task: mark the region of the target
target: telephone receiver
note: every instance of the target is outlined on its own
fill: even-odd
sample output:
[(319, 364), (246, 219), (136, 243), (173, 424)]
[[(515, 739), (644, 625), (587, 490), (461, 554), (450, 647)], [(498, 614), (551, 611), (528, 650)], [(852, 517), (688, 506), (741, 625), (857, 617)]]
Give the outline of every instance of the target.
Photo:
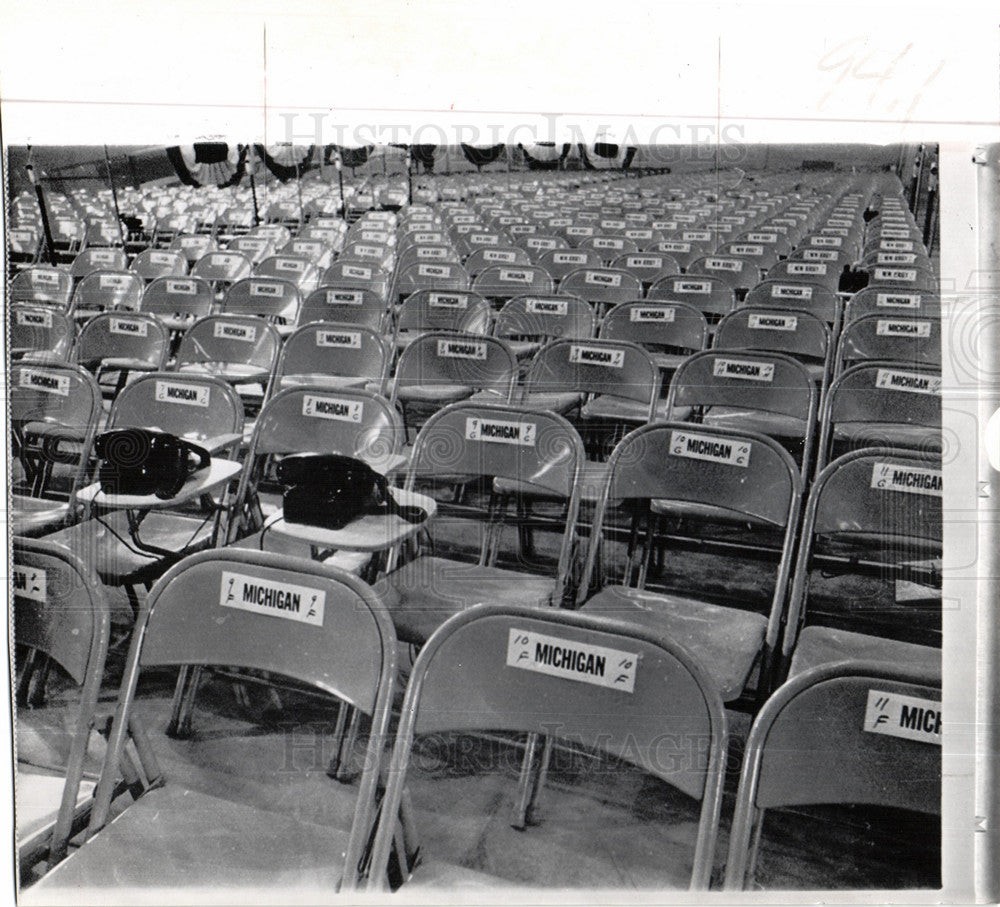
[(161, 499), (169, 499), (177, 494), (192, 474), (211, 465), (211, 456), (206, 449), (169, 433), (144, 428), (125, 428), (106, 431), (95, 439), (95, 453), (102, 462), (99, 473), (102, 490), (111, 494), (146, 495), (152, 494)]

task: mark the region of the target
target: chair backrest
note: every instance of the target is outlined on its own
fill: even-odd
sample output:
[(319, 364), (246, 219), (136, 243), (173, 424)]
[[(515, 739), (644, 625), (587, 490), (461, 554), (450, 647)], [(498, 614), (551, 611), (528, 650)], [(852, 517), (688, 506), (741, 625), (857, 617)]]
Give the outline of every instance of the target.
[[(392, 757), (384, 809), (374, 844), (369, 888), (377, 888), (382, 881), (415, 734), (451, 731), (504, 731), (561, 737), (630, 763), (702, 801), (690, 887), (707, 889), (714, 855), (727, 741), (726, 717), (721, 701), (699, 668), (679, 645), (632, 626), (566, 611), (480, 605), (450, 619), (424, 645), (411, 674)], [(691, 741), (705, 742), (692, 749)]]
[(527, 252), (522, 248), (515, 246), (504, 246), (500, 247), (486, 247), (478, 249), (468, 256), (464, 263), (465, 270), (474, 278), (483, 271), (493, 266), (522, 268), (533, 264)]
[(11, 421), (16, 425), (31, 421), (45, 422), (78, 429), (94, 429), (101, 410), (101, 393), (92, 375), (79, 366), (66, 364), (32, 364), (15, 362), (11, 365), (8, 389), (8, 403)]
[(458, 385), (496, 392), (504, 402), (510, 400), (518, 372), (516, 356), (506, 343), (494, 337), (446, 332), (426, 332), (415, 338), (400, 354), (392, 384), (392, 396), (394, 401), (399, 388), (408, 385)]
[(654, 254), (666, 254), (671, 256), (681, 269), (685, 268), (692, 262), (704, 254), (701, 248), (690, 242), (670, 239), (659, 242), (644, 250)]
[(937, 291), (939, 284), (937, 276), (930, 270), (916, 265), (912, 266), (900, 265), (874, 265), (869, 272), (869, 287), (882, 287), (905, 291)]
[(169, 246), (169, 250), (179, 252), (185, 256), (189, 267), (192, 267), (201, 258), (216, 247), (216, 242), (210, 234), (181, 234), (174, 237)]
[(158, 370), (165, 366), (169, 352), (170, 338), (168, 329), (152, 315), (136, 312), (104, 312), (91, 317), (81, 329), (76, 348), (76, 360), (89, 369), (97, 369), (105, 359), (114, 358), (128, 359)]
[(386, 303), (384, 299), (371, 290), (341, 287), (320, 286), (307, 297), (302, 304), (298, 320), (300, 325), (305, 325), (311, 322), (319, 321), (358, 325), (378, 331), (382, 329), (386, 316)]
[(742, 350), (763, 350), (784, 353), (793, 357), (826, 364), (831, 351), (831, 333), (827, 323), (809, 312), (790, 310), (780, 311), (770, 308), (754, 306), (742, 306), (724, 317), (718, 324), (713, 343), (713, 349)]
[(396, 260), (396, 269), (401, 271), (417, 263), (424, 262), (461, 264), (461, 259), (456, 250), (447, 241), (435, 244), (423, 243), (414, 243), (399, 254)]
[(68, 315), (50, 306), (40, 306), (23, 303), (11, 305), (9, 345), (11, 357), (15, 359), (33, 353), (44, 353), (58, 361), (66, 361), (74, 344), (76, 334), (74, 322)]
[(396, 639), (390, 618), (372, 589), (354, 577), (323, 564), (271, 553), (231, 548), (197, 553), (171, 568), (152, 588), (137, 617), (133, 644), (130, 650), (89, 831), (94, 834), (107, 818), (107, 803), (125, 740), (124, 729), (130, 715), (140, 668), (181, 665), (231, 665), (283, 675), (346, 701), (373, 720), (344, 863), (343, 888), (354, 887), (361, 850), (371, 829), (382, 748), (387, 730), (396, 666)]
[(940, 557), (943, 532), (943, 482), (940, 457), (886, 448), (866, 448), (847, 453), (825, 466), (813, 482), (806, 507), (789, 604), (788, 622), (782, 649), (787, 658), (793, 652), (799, 630), (806, 618), (813, 553), (818, 539), (834, 544), (839, 536), (854, 544), (863, 540), (865, 560), (897, 567), (901, 561), (913, 561), (921, 557)]
[(636, 253), (626, 253), (616, 258), (610, 263), (610, 267), (627, 271), (640, 279), (644, 287), (649, 287), (658, 280), (666, 276), (680, 275), (681, 267), (678, 261), (667, 252), (645, 251)]
[[(873, 446), (882, 441), (907, 447), (915, 445), (925, 449), (941, 448), (941, 369), (890, 362), (875, 361), (856, 365), (843, 371), (831, 384), (825, 398), (820, 420), (821, 426), (818, 469), (827, 463), (841, 422), (861, 427), (864, 432), (874, 432), (875, 436), (864, 435), (866, 446)], [(893, 426), (927, 429), (908, 440), (895, 437)], [(880, 426), (886, 426), (887, 437), (879, 438)]]
[(937, 291), (917, 290), (895, 290), (888, 288), (869, 286), (855, 294), (848, 300), (844, 316), (845, 324), (870, 314), (878, 314), (889, 319), (897, 316), (941, 319), (940, 295)]
[(583, 239), (578, 245), (578, 249), (592, 250), (600, 256), (603, 266), (609, 266), (613, 260), (624, 254), (639, 252), (639, 247), (637, 242), (622, 235), (611, 235), (607, 233), (601, 233)]
[(238, 236), (230, 241), (227, 246), (227, 251), (237, 252), (245, 256), (254, 266), (275, 253), (275, 245), (271, 239), (265, 236)]
[(74, 281), (69, 271), (49, 266), (36, 265), (25, 269), (14, 276), (9, 285), (9, 303), (13, 304), (22, 302), (51, 304), (63, 309), (69, 309)]
[(704, 314), (695, 307), (683, 302), (670, 303), (637, 301), (618, 304), (606, 314), (600, 325), (599, 339), (629, 341), (651, 350), (670, 348), (688, 351), (704, 350), (708, 342), (708, 323)]
[(394, 301), (407, 297), (420, 290), (434, 289), (444, 291), (467, 291), (470, 287), (469, 275), (462, 266), (453, 263), (419, 262), (396, 272), (392, 292)]
[(491, 265), (476, 275), (471, 284), (471, 289), (489, 300), (505, 301), (515, 296), (529, 294), (548, 294), (554, 292), (554, 284), (552, 278), (544, 268), (536, 265)]
[(191, 270), (191, 276), (206, 279), (219, 289), (227, 286), (250, 275), (254, 266), (250, 259), (238, 251), (228, 249), (224, 251), (209, 251), (194, 264)]
[(145, 280), (149, 281), (162, 277), (184, 277), (188, 271), (188, 263), (186, 257), (179, 252), (166, 250), (146, 249), (139, 253), (129, 268)]
[(751, 262), (759, 269), (765, 271), (777, 262), (779, 254), (775, 244), (759, 242), (755, 243), (744, 240), (736, 240), (724, 244), (719, 250), (720, 254), (724, 256), (741, 258)]
[(75, 257), (70, 267), (70, 275), (76, 279), (82, 278), (96, 270), (124, 270), (128, 264), (124, 250), (111, 248), (87, 248)]
[(308, 258), (295, 255), (277, 254), (265, 259), (254, 267), (254, 276), (274, 278), (287, 281), (293, 284), (303, 293), (308, 293), (315, 289), (319, 282), (320, 271)]
[(155, 279), (145, 288), (139, 311), (161, 317), (185, 317), (195, 320), (206, 316), (211, 312), (214, 302), (214, 295), (210, 282), (201, 279), (185, 277), (160, 277)]
[(226, 363), (247, 365), (272, 371), (281, 345), (280, 337), (273, 325), (258, 317), (231, 315), (215, 315), (200, 319), (184, 334), (176, 356), (176, 368), (199, 363)]
[(719, 279), (735, 291), (748, 290), (760, 281), (760, 269), (756, 264), (745, 258), (720, 254), (715, 254), (698, 258), (689, 265), (686, 271), (687, 275), (702, 275)]
[[(369, 379), (383, 389), (392, 358), (390, 348), (381, 335), (372, 330), (358, 325), (328, 322), (311, 322), (297, 329), (283, 344), (275, 371), (274, 391), (279, 390), (290, 379), (295, 379), (295, 383), (322, 383), (322, 377), (360, 377)], [(312, 375), (316, 381), (308, 380)]]
[(768, 270), (768, 281), (778, 281), (782, 283), (805, 283), (819, 285), (836, 293), (839, 284), (842, 268), (836, 263), (821, 261), (800, 261), (789, 259), (778, 262)]
[(624, 302), (637, 300), (643, 298), (643, 285), (638, 277), (627, 271), (614, 268), (578, 268), (565, 276), (560, 282), (559, 293), (579, 296), (589, 302), (609, 306)]
[(567, 247), (551, 248), (537, 257), (537, 264), (545, 269), (557, 283), (562, 281), (568, 274), (582, 267), (601, 268), (604, 264), (604, 259), (598, 251), (591, 249), (571, 249)]
[(555, 393), (574, 392), (615, 397), (639, 402), (649, 407), (649, 418), (652, 418), (661, 383), (659, 370), (646, 350), (636, 344), (623, 341), (558, 339), (548, 343), (533, 357), (523, 388), (523, 400), (529, 400), (531, 393)]
[(387, 299), (389, 294), (389, 283), (391, 275), (371, 264), (352, 261), (341, 261), (337, 260), (320, 276), (320, 286), (349, 290), (369, 290), (381, 299)]
[(407, 332), (448, 331), (482, 334), (488, 333), (492, 320), (492, 310), (488, 302), (481, 296), (473, 292), (428, 290), (419, 290), (407, 297), (402, 304), (397, 314), (396, 323), (397, 333)]
[(793, 678), (773, 693), (756, 718), (746, 745), (723, 887), (730, 891), (752, 887), (752, 830), (761, 811), (772, 808), (834, 804), (853, 804), (900, 808), (928, 814), (941, 814), (941, 668), (921, 665), (893, 665), (859, 660), (813, 668)]
[(73, 312), (120, 310), (138, 311), (145, 287), (143, 279), (136, 273), (122, 270), (118, 271), (105, 271), (99, 270), (88, 273), (77, 285), (73, 295)]
[(653, 301), (686, 302), (701, 310), (711, 321), (716, 321), (735, 307), (736, 300), (733, 288), (723, 280), (717, 277), (683, 275), (661, 278), (649, 288), (646, 298)]
[(299, 316), (302, 294), (294, 283), (283, 279), (254, 276), (238, 280), (227, 289), (220, 308), (220, 313), (262, 317), (279, 324), (295, 324)]
[[(52, 863), (58, 862), (65, 854), (76, 808), (108, 650), (110, 631), (110, 610), (102, 585), (93, 570), (65, 547), (42, 541), (14, 537), (11, 573), (14, 644), (41, 652), (58, 664), (81, 689), (65, 766), (65, 784), (49, 841), (47, 859)], [(17, 702), (24, 702), (32, 677), (27, 665), (18, 679)]]
[(871, 360), (889, 361), (921, 367), (941, 368), (941, 323), (939, 319), (871, 314), (848, 322), (841, 334), (836, 357), (837, 373), (850, 366)]
[(553, 295), (541, 296), (527, 295), (514, 297), (506, 302), (498, 314), (494, 327), (495, 336), (503, 338), (553, 339), (561, 337), (588, 338), (593, 336), (596, 318), (596, 314), (592, 306), (580, 298), (567, 295)]
[(768, 279), (758, 284), (750, 290), (745, 300), (745, 305), (778, 309), (791, 309), (808, 312), (821, 319), (831, 327), (833, 337), (839, 333), (842, 316), (842, 304), (836, 293), (828, 287), (818, 284), (811, 284), (803, 281), (795, 283)]
[(126, 385), (117, 395), (108, 418), (108, 426), (116, 428), (135, 427), (156, 429), (193, 440), (202, 441), (243, 431), (244, 411), (241, 397), (228, 382), (213, 376), (162, 372), (143, 375)]
[(536, 233), (518, 238), (517, 244), (526, 249), (532, 261), (546, 268), (555, 280), (559, 280), (551, 264), (547, 262), (544, 256), (552, 250), (570, 248), (564, 236), (547, 233)]

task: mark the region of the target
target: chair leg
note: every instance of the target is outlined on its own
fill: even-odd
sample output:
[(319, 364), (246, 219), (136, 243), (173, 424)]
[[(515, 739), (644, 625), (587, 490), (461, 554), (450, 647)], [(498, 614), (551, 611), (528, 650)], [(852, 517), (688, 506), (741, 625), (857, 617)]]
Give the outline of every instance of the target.
[(341, 768), (344, 757), (344, 738), (348, 715), (353, 709), (345, 702), (340, 702), (333, 737), (334, 752), (326, 772), (327, 776), (337, 780), (340, 779)]
[(532, 793), (532, 783), (534, 775), (534, 764), (538, 746), (539, 734), (530, 732), (527, 739), (519, 776), (517, 796), (513, 819), (511, 823), (512, 827), (518, 830), (525, 830), (527, 823), (527, 815)]
[(534, 784), (532, 788), (525, 819), (529, 824), (537, 824), (535, 816), (542, 791), (545, 785), (554, 747), (554, 737), (545, 736), (543, 750), (538, 771), (535, 776)]
[(181, 666), (173, 698), (171, 716), (166, 732), (168, 736), (178, 739), (184, 739), (190, 737), (192, 732), (191, 723), (191, 715), (195, 698), (202, 674), (202, 666)]

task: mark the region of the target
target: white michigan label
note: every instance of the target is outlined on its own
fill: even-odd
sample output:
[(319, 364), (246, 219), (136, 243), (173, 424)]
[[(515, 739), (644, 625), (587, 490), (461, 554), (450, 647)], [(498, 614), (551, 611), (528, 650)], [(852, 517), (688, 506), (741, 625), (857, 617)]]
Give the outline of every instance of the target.
[(144, 337), (148, 337), (148, 322), (117, 318), (111, 318), (109, 324), (109, 329), (110, 333)]
[(309, 417), (330, 419), (355, 423), (361, 422), (363, 415), (363, 401), (305, 394), (303, 398), (302, 415)]
[(11, 575), (14, 596), (20, 597), (39, 602), (45, 602), (47, 591), (45, 571), (38, 568), (14, 564)]
[(943, 481), (941, 471), (896, 464), (876, 462), (873, 466), (870, 488), (874, 488), (920, 494), (942, 496), (943, 492)]
[(794, 315), (776, 315), (751, 313), (748, 317), (748, 326), (750, 329), (763, 330), (775, 330), (793, 332), (797, 331), (798, 317)]
[(280, 583), (259, 577), (225, 571), (222, 574), (219, 605), (310, 624), (317, 626), (323, 626), (326, 592), (322, 590), (284, 582)]
[(675, 456), (712, 461), (747, 468), (752, 448), (751, 442), (733, 440), (723, 437), (709, 436), (681, 431), (672, 431), (670, 443), (670, 453)]
[(157, 402), (164, 402), (204, 407), (208, 407), (210, 402), (210, 388), (205, 386), (199, 386), (183, 383), (157, 380), (155, 386), (155, 398)]
[(624, 367), (625, 351), (620, 349), (608, 349), (577, 345), (570, 346), (569, 363), (589, 364), (619, 369)]
[(880, 388), (898, 390), (912, 393), (939, 394), (942, 382), (940, 377), (924, 374), (906, 372), (879, 368), (876, 375), (876, 387)]
[(317, 332), (316, 339), (316, 345), (320, 347), (331, 347), (361, 349), (361, 334), (358, 332), (341, 332), (321, 330)]
[(512, 628), (509, 631), (506, 662), (507, 666), (623, 691), (633, 694), (638, 654)]
[(714, 359), (713, 377), (726, 377), (765, 382), (772, 382), (774, 375), (774, 364), (772, 363), (727, 359)]
[(877, 336), (911, 336), (921, 338), (929, 338), (931, 334), (931, 323), (927, 321), (898, 321), (878, 319), (877, 324)]
[(489, 441), (526, 446), (535, 446), (536, 431), (537, 427), (535, 423), (513, 422), (472, 417), (466, 419), (466, 439), (474, 441)]
[(236, 340), (244, 342), (254, 342), (256, 339), (256, 327), (251, 325), (239, 325), (227, 324), (224, 322), (216, 322), (214, 326), (214, 337)]
[(487, 347), (485, 343), (442, 340), (437, 340), (437, 353), (438, 357), (487, 360)]
[(863, 729), (867, 732), (922, 742), (940, 746), (942, 741), (942, 710), (940, 702), (871, 689), (868, 693)]
[(30, 369), (23, 369), (20, 374), (20, 386), (39, 390), (49, 393), (53, 393), (63, 396), (69, 396), (70, 390), (70, 377), (66, 375), (50, 374)]

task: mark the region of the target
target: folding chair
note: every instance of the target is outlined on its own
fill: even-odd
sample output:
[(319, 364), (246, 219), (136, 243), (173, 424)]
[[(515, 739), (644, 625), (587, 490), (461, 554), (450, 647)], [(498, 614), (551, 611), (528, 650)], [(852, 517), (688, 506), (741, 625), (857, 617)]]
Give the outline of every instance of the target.
[(676, 412), (684, 408), (694, 411), (692, 421), (737, 431), (748, 431), (763, 434), (783, 444), (800, 464), (804, 475), (809, 469), (815, 440), (818, 396), (816, 385), (805, 366), (797, 360), (780, 353), (747, 350), (729, 351), (714, 349), (691, 355), (679, 365), (671, 380), (667, 398), (667, 411)]
[(280, 249), (282, 254), (293, 255), (306, 258), (319, 268), (324, 269), (328, 267), (335, 256), (333, 249), (324, 242), (317, 238), (304, 238), (300, 233), (298, 237), (293, 239)]
[(744, 301), (744, 306), (809, 312), (823, 321), (831, 328), (831, 339), (839, 336), (843, 315), (843, 307), (837, 293), (825, 286), (803, 282), (795, 283), (767, 279), (751, 289)]
[(216, 241), (208, 234), (183, 233), (174, 237), (168, 247), (169, 251), (179, 252), (185, 257), (189, 269), (193, 267), (197, 261), (216, 248)]
[(384, 300), (388, 300), (391, 275), (371, 266), (348, 261), (336, 261), (321, 275), (320, 286), (342, 289), (351, 289), (368, 290)]
[(386, 234), (378, 231), (379, 240), (366, 242), (350, 241), (350, 233), (348, 237), (348, 241), (338, 257), (338, 261), (356, 261), (388, 272), (393, 270), (395, 262), (395, 254), (390, 245), (384, 241)]
[(869, 287), (914, 292), (932, 292), (937, 291), (939, 283), (937, 276), (930, 270), (917, 266), (877, 265), (870, 270)]
[(780, 261), (769, 269), (767, 277), (769, 283), (773, 281), (792, 284), (801, 283), (813, 284), (823, 287), (832, 292), (836, 293), (839, 287), (842, 270), (837, 264), (824, 261), (799, 261), (791, 259)]
[(789, 601), (788, 620), (782, 644), (782, 665), (793, 677), (819, 665), (856, 660), (877, 662), (884, 667), (932, 665), (940, 672), (941, 609), (942, 487), (941, 460), (935, 456), (884, 448), (867, 448), (850, 452), (827, 465), (814, 480), (806, 508)]
[(456, 250), (447, 242), (434, 244), (420, 243), (411, 245), (403, 251), (401, 249), (394, 265), (398, 271), (402, 271), (415, 264), (423, 262), (430, 263), (444, 263), (461, 265), (461, 260)]
[(601, 257), (601, 267), (609, 267), (616, 258), (626, 254), (637, 253), (639, 249), (638, 243), (622, 235), (603, 235), (599, 234), (583, 239), (576, 247), (582, 250), (592, 250)]
[(236, 251), (227, 251), (211, 251), (195, 262), (190, 271), (192, 277), (204, 279), (210, 283), (215, 293), (222, 294), (234, 283), (248, 277), (255, 266), (248, 257)]
[(760, 268), (746, 258), (716, 254), (701, 257), (692, 262), (686, 269), (686, 275), (700, 275), (719, 279), (733, 290), (739, 298), (744, 297), (749, 290), (760, 281)]
[(713, 350), (753, 350), (783, 353), (801, 361), (814, 381), (821, 401), (831, 373), (833, 352), (830, 328), (825, 321), (806, 311), (790, 309), (781, 311), (762, 306), (742, 306), (727, 315), (719, 322), (713, 342)]
[(274, 394), (283, 388), (303, 384), (330, 389), (372, 386), (379, 394), (383, 393), (392, 359), (391, 348), (381, 335), (370, 329), (353, 324), (326, 322), (310, 322), (297, 329), (284, 343), (280, 352), (270, 393)]
[(867, 656), (804, 670), (777, 690), (759, 712), (747, 741), (731, 834), (724, 885), (728, 891), (752, 889), (761, 844), (766, 855), (768, 839), (765, 823), (766, 810), (832, 804), (868, 805), (939, 816), (941, 809), (941, 665), (922, 660), (890, 665)]
[(117, 310), (138, 311), (145, 287), (143, 280), (137, 274), (126, 271), (93, 271), (77, 283), (73, 296), (72, 308), (74, 317), (78, 320), (85, 319), (96, 313)]
[(875, 361), (857, 365), (843, 371), (831, 384), (823, 403), (820, 418), (820, 436), (818, 446), (817, 473), (839, 454), (860, 447), (890, 447), (895, 449), (940, 452), (943, 447), (941, 432), (941, 375), (939, 369), (892, 362)]
[(316, 289), (320, 281), (320, 270), (309, 259), (299, 256), (278, 254), (265, 259), (254, 267), (253, 276), (279, 279), (287, 281), (295, 285), (304, 296)]
[(664, 240), (643, 251), (655, 254), (668, 254), (678, 263), (680, 270), (684, 269), (703, 254), (702, 250), (691, 243), (677, 240)]
[(271, 239), (265, 236), (238, 236), (230, 241), (226, 247), (227, 251), (238, 253), (246, 257), (254, 267), (265, 259), (274, 255), (276, 251), (274, 243)]
[(49, 306), (20, 303), (10, 306), (9, 353), (11, 361), (67, 362), (75, 341), (76, 331), (74, 323), (66, 314)]
[(530, 267), (534, 264), (525, 250), (516, 246), (507, 246), (503, 247), (487, 247), (476, 250), (465, 260), (464, 267), (473, 280), (479, 273), (493, 266), (522, 268), (526, 266)]
[(589, 303), (577, 297), (565, 295), (551, 296), (517, 296), (507, 301), (497, 315), (494, 325), (494, 336), (503, 339), (519, 358), (534, 355), (547, 340), (563, 337), (581, 339), (593, 337), (596, 320), (595, 311)]
[(123, 271), (127, 266), (126, 254), (122, 248), (86, 248), (74, 258), (69, 270), (72, 277), (76, 280), (83, 278), (98, 270)]
[(546, 268), (554, 279), (558, 280), (551, 266), (545, 259), (545, 255), (551, 251), (559, 249), (569, 249), (569, 244), (565, 238), (558, 235), (546, 233), (536, 233), (517, 239), (517, 244), (525, 248), (533, 262)]
[[(131, 373), (157, 371), (165, 368), (170, 346), (169, 330), (151, 314), (126, 312), (121, 314), (109, 312), (95, 315), (83, 325), (77, 342), (75, 356), (77, 362), (93, 373), (99, 385), (112, 399), (125, 387)], [(117, 376), (111, 386), (101, 382), (108, 373)]]
[(179, 333), (187, 330), (198, 320), (210, 314), (214, 304), (214, 294), (210, 284), (206, 281), (195, 278), (181, 278), (161, 277), (153, 280), (145, 289), (140, 306), (140, 311), (155, 316), (173, 332)]
[(641, 280), (630, 272), (612, 268), (578, 268), (564, 277), (559, 283), (559, 294), (577, 295), (596, 306), (599, 317), (609, 308), (619, 303), (643, 299), (643, 286)]
[[(400, 640), (421, 645), (448, 616), (484, 602), (514, 601), (539, 607), (560, 606), (567, 591), (579, 501), (579, 475), (583, 460), (583, 445), (577, 433), (561, 416), (508, 405), (486, 405), (466, 401), (448, 407), (429, 417), (414, 443), (404, 490), (413, 493), (418, 482), (446, 481), (450, 486), (457, 475), (464, 481), (485, 480), (492, 491), (485, 519), (462, 533), (466, 562), (434, 553), (433, 549), (399, 563), (395, 555), (390, 561), (388, 573), (380, 582)], [(527, 489), (529, 494), (550, 496), (566, 503), (565, 520), (557, 522), (558, 544), (554, 564), (550, 558), (537, 567), (542, 573), (526, 571), (524, 560), (511, 565), (499, 563), (502, 528), (510, 524), (512, 504), (520, 505), (518, 489), (493, 484), (505, 480)], [(447, 522), (440, 517), (429, 528)]]
[(8, 400), (12, 438), (11, 508), (9, 518), (14, 534), (25, 536), (37, 536), (75, 520), (79, 514), (77, 494), (89, 473), (92, 446), (102, 412), (101, 394), (94, 378), (80, 366), (53, 363), (37, 364), (15, 362), (9, 369)]
[(280, 349), (280, 338), (275, 327), (260, 317), (233, 315), (214, 315), (200, 319), (183, 335), (174, 367), (177, 372), (217, 375), (237, 385), (250, 384), (268, 384)]
[(776, 245), (771, 243), (755, 243), (737, 240), (726, 243), (720, 247), (719, 252), (721, 256), (740, 258), (750, 262), (761, 272), (765, 272), (780, 260)]
[(603, 264), (603, 257), (595, 250), (559, 248), (553, 248), (536, 257), (536, 264), (547, 271), (557, 285), (569, 274), (580, 268), (601, 268)]
[(41, 231), (33, 226), (23, 226), (8, 231), (8, 241), (9, 245), (8, 258), (10, 265), (11, 274), (36, 263), (41, 250)]
[(418, 336), (429, 331), (445, 331), (484, 335), (488, 333), (492, 322), (492, 310), (486, 299), (476, 293), (427, 290), (418, 290), (405, 299), (397, 312), (394, 343), (397, 348), (404, 349)]
[(302, 295), (295, 284), (285, 279), (254, 276), (245, 278), (230, 285), (226, 291), (218, 313), (265, 318), (274, 325), (280, 334), (291, 333), (298, 320), (302, 299)]
[(188, 271), (188, 265), (186, 257), (178, 252), (153, 249), (146, 249), (139, 253), (129, 268), (146, 281), (152, 281), (161, 277), (184, 277)]
[[(627, 762), (701, 802), (688, 887), (707, 890), (712, 869), (728, 740), (725, 711), (699, 666), (679, 645), (654, 633), (574, 613), (503, 605), (478, 607), (452, 618), (426, 642), (412, 670), (390, 766), (388, 785), (373, 846), (368, 891), (383, 888), (397, 821), (418, 735), (452, 731), (557, 734), (576, 745)], [(502, 886), (505, 880), (425, 854), (425, 862), (405, 877), (409, 885), (464, 886)], [(692, 755), (690, 740), (704, 741)], [(577, 876), (549, 882), (573, 884)]]
[[(69, 839), (79, 830), (90, 810), (97, 774), (87, 770), (88, 748), (96, 727), (96, 712), (109, 641), (110, 624), (109, 609), (102, 587), (91, 569), (65, 549), (46, 542), (14, 538), (12, 573), (13, 641), (17, 648), (16, 673), (17, 772), (15, 786), (16, 836), (20, 885), (27, 886), (35, 875), (65, 858)], [(55, 665), (80, 691), (47, 702), (47, 688), (55, 685)], [(64, 710), (69, 717), (68, 740), (48, 741), (54, 723), (62, 719)]]
[(48, 266), (37, 265), (25, 269), (16, 274), (9, 284), (9, 304), (24, 303), (52, 305), (64, 311), (69, 311), (72, 296), (73, 280), (68, 271)]
[(913, 365), (918, 367), (940, 370), (942, 353), (941, 338), (941, 322), (937, 319), (873, 314), (860, 317), (848, 322), (841, 335), (837, 350), (835, 375), (854, 365), (873, 360)]
[(521, 295), (534, 294), (545, 295), (554, 292), (554, 284), (552, 278), (544, 268), (532, 265), (511, 267), (500, 265), (493, 265), (483, 270), (472, 280), (471, 289), (490, 301), (499, 308), (509, 299)]
[(422, 290), (437, 290), (451, 292), (469, 291), (470, 279), (464, 268), (457, 264), (422, 262), (410, 266), (401, 271), (397, 271), (393, 280), (390, 298), (395, 305), (401, 303), (412, 294)]
[(690, 353), (705, 349), (708, 343), (708, 323), (704, 314), (697, 308), (683, 302), (667, 303), (638, 301), (618, 304), (607, 313), (601, 322), (598, 337), (603, 340), (624, 341), (636, 344), (646, 349), (661, 372), (669, 376)]
[[(756, 666), (760, 668), (756, 685), (758, 696), (769, 688), (779, 643), (800, 509), (802, 484), (799, 471), (788, 452), (772, 439), (752, 432), (724, 430), (713, 426), (666, 422), (636, 428), (620, 442), (611, 455), (594, 516), (592, 532), (576, 600), (584, 611), (631, 622), (676, 642), (691, 654), (726, 703), (741, 698)], [(689, 559), (691, 550), (714, 550), (738, 559), (745, 578), (740, 588), (713, 557), (713, 580), (690, 570), (685, 584), (686, 562), (661, 567), (653, 549)], [(627, 539), (624, 570), (618, 584), (604, 584), (603, 552), (611, 542), (611, 511), (623, 507), (632, 520), (616, 532)], [(752, 563), (747, 561), (747, 547), (740, 545), (740, 555), (733, 555), (734, 536), (757, 550)], [(646, 588), (655, 579), (665, 591)]]
[(650, 287), (645, 298), (651, 301), (680, 302), (688, 303), (701, 311), (708, 318), (710, 334), (719, 320), (726, 314), (734, 309), (736, 302), (735, 291), (724, 281), (716, 277), (692, 276), (685, 275), (662, 278)]
[(626, 271), (639, 277), (645, 291), (658, 280), (668, 276), (680, 275), (681, 269), (679, 262), (672, 256), (664, 252), (627, 253), (616, 258), (610, 263), (610, 267)]
[(365, 327), (380, 333), (385, 329), (388, 315), (385, 300), (370, 290), (340, 288), (320, 286), (303, 301), (299, 316), (299, 325), (305, 325), (316, 321), (333, 322)]
[[(115, 885), (116, 890), (193, 886), (270, 887), (284, 895), (355, 888), (359, 859), (375, 813), (376, 789), (396, 670), (396, 641), (382, 604), (367, 586), (334, 568), (266, 553), (232, 549), (195, 555), (174, 567), (152, 590), (138, 617), (85, 843), (38, 884), (39, 895)], [(371, 730), (355, 802), (343, 805), (338, 784), (323, 774), (317, 779), (247, 765), (239, 739), (222, 752), (227, 763), (215, 769), (207, 791), (167, 782), (145, 792), (115, 820), (108, 824), (108, 794), (117, 779), (126, 726), (134, 711), (136, 688), (142, 669), (173, 666), (233, 665), (278, 674), (306, 689), (350, 704), (371, 717)], [(262, 780), (309, 798), (310, 818), (250, 801)], [(196, 757), (201, 742), (196, 734), (187, 751)], [(279, 742), (298, 725), (291, 715)]]
[(873, 314), (879, 314), (889, 319), (898, 316), (940, 320), (941, 315), (940, 296), (936, 291), (915, 291), (895, 290), (887, 288), (866, 287), (855, 294), (848, 300), (844, 316), (845, 326), (854, 320)]
[(400, 408), (408, 428), (413, 427), (412, 420), (407, 420), (407, 409), (436, 410), (446, 405), (480, 394), (484, 400), (505, 403), (511, 400), (518, 374), (517, 356), (503, 341), (491, 336), (448, 332), (426, 332), (415, 338), (400, 354), (391, 385), (391, 402)]

